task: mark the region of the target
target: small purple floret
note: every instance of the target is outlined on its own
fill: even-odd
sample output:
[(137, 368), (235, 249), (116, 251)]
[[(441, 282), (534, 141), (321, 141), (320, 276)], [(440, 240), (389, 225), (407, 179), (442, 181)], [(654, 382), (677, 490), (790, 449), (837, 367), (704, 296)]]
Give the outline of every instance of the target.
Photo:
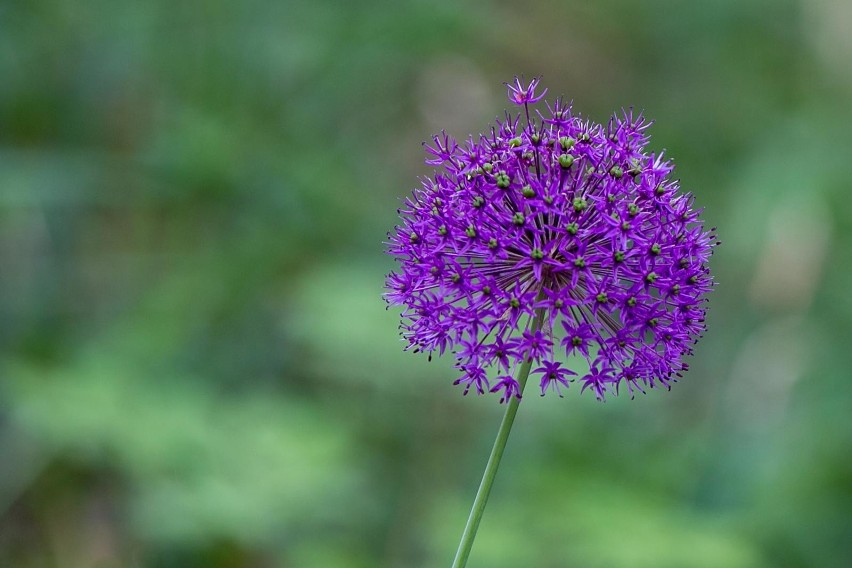
[[(605, 126), (582, 119), (559, 99), (531, 120), (508, 114), (485, 134), (460, 144), (444, 133), (427, 145), (428, 163), (439, 169), (406, 199), (400, 214), (403, 221), (389, 237), (389, 251), (402, 265), (387, 277), (387, 302), (403, 306), (401, 334), (416, 351), (454, 352), (462, 376), (455, 381), (464, 391), (501, 393), (501, 403), (521, 395), (514, 375), (525, 359), (533, 359), (542, 395), (549, 390), (561, 394), (576, 374), (563, 365), (571, 355), (587, 360), (579, 383), (601, 400), (625, 387), (630, 395), (661, 385), (668, 388), (688, 367), (683, 361), (705, 329), (706, 295), (714, 287), (707, 263), (717, 242), (713, 230), (705, 230), (691, 194), (681, 192), (670, 162), (660, 153), (646, 152), (650, 122), (628, 110), (612, 117)], [(523, 106), (529, 118), (529, 105), (541, 100), (537, 78), (527, 84), (518, 79), (507, 85), (510, 102)], [(541, 330), (530, 328), (537, 311), (546, 311)]]
[(517, 105), (534, 104), (541, 100), (547, 94), (547, 88), (539, 94), (536, 94), (535, 91), (540, 81), (540, 78), (535, 78), (525, 86), (520, 78), (515, 77), (513, 84), (505, 83), (508, 89), (508, 94), (510, 101)]

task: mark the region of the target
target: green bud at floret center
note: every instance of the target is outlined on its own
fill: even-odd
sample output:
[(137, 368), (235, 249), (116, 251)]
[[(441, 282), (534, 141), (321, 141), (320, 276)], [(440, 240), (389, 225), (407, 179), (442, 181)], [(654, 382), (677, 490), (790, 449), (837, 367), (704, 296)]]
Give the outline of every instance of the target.
[(570, 150), (575, 144), (576, 141), (570, 137), (560, 137), (559, 142), (561, 146), (564, 151)]
[(510, 185), (511, 181), (508, 175), (504, 172), (499, 172), (501, 173), (496, 174), (495, 178), (497, 186), (502, 189), (507, 189)]

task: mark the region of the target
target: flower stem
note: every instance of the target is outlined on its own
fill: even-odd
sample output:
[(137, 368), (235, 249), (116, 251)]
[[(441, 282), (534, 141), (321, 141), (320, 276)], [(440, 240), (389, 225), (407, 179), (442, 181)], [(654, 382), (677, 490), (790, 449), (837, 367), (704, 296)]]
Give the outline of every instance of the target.
[[(510, 398), (480, 484), (453, 563), (451, 568), (464, 568), (467, 562), (497, 472), (520, 402), (518, 397), (512, 396)], [(527, 357), (520, 368), (516, 379), (519, 384), (519, 394), (523, 394), (532, 365), (532, 358)], [(541, 329), (543, 324), (545, 308), (538, 308), (531, 326), (533, 333)]]

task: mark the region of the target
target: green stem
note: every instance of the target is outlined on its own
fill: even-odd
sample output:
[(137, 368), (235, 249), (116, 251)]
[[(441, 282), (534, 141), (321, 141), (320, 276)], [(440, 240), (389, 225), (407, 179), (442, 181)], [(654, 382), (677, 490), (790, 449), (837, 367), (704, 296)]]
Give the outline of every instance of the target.
[[(517, 397), (511, 396), (505, 414), (500, 425), (496, 439), (489, 458), (467, 522), (453, 563), (451, 568), (464, 568), (467, 562), (497, 471), (501, 459), (520, 403)], [(527, 358), (520, 367), (516, 380), (519, 384), (519, 391), (522, 395), (532, 366), (532, 358)], [(537, 309), (531, 326), (533, 333), (541, 329), (543, 324), (545, 309)]]

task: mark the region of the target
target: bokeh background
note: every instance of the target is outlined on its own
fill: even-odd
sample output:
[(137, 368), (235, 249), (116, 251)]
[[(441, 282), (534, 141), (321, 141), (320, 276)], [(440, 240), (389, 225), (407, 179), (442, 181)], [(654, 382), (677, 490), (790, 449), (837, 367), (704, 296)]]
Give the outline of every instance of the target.
[(461, 397), (449, 362), (401, 352), (396, 315), (381, 300), (384, 274), (394, 266), (381, 245), (401, 200), (427, 172), (420, 143), (442, 127), (458, 137), (483, 130), (508, 106), (502, 81), (541, 74), (552, 95), (565, 94), (583, 114), (601, 122), (620, 107), (633, 105), (654, 119), (652, 149), (667, 148), (685, 188), (693, 192), (723, 241), (711, 265), (718, 281), (706, 334), (687, 377), (670, 392), (597, 404), (591, 396), (529, 397), (521, 409), (470, 563), (472, 567), (828, 568), (852, 566), (852, 254), (852, 39), (852, 3), (845, 0), (513, 2), (218, 0), (184, 2), (116, 0), (0, 2), (0, 567), (442, 567), (450, 564), (502, 412), (495, 397)]

